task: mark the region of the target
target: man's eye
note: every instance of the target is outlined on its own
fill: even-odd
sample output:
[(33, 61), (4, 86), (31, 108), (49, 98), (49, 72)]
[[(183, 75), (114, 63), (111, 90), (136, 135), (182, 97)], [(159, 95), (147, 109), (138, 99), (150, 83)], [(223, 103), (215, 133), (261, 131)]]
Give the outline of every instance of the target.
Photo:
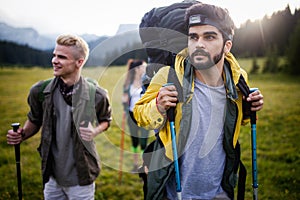
[(208, 35), (204, 37), (206, 38), (204, 39), (208, 40), (212, 40), (216, 38), (214, 35)]
[(57, 55), (58, 58), (62, 59), (66, 59), (66, 57), (62, 55)]
[(194, 35), (190, 35), (190, 40), (198, 40), (198, 37)]

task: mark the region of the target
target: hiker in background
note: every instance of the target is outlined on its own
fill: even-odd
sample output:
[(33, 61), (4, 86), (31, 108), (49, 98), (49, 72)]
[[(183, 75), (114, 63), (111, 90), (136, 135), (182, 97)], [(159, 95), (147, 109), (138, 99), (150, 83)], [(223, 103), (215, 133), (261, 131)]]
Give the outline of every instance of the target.
[(132, 113), (134, 105), (140, 98), (142, 94), (143, 89), (142, 88), (142, 76), (144, 75), (146, 67), (146, 62), (142, 60), (129, 59), (127, 63), (127, 75), (123, 87), (123, 93), (122, 102), (125, 110), (127, 114), (128, 113), (127, 117), (127, 121), (131, 137), (131, 150), (133, 154), (134, 164), (132, 172), (136, 173), (138, 169), (139, 165), (139, 159), (140, 155), (139, 155), (140, 149), (142, 152), (143, 152), (147, 145), (147, 139), (150, 132), (141, 127), (138, 127)]
[(89, 49), (88, 45), (82, 38), (75, 35), (61, 35), (57, 38), (52, 60), (54, 78), (49, 81), (41, 81), (33, 85), (28, 96), (28, 103), (30, 107), (28, 118), (23, 127), (19, 128), (17, 132), (9, 130), (7, 134), (7, 143), (11, 145), (18, 144), (36, 134), (42, 126), (41, 137), (41, 143), (38, 149), (41, 156), (42, 164), (42, 175), (44, 187), (44, 197), (46, 200), (53, 199), (94, 199), (95, 185), (95, 180), (100, 172), (100, 163), (95, 144), (93, 139), (102, 132), (108, 129), (111, 119), (111, 110), (108, 96), (106, 90), (98, 86), (96, 82), (92, 83), (81, 75), (82, 69), (89, 56)]
[[(223, 199), (234, 199), (234, 188), (237, 181), (237, 170), (242, 167), (240, 163), (240, 150), (238, 140), (241, 126), (249, 122), (249, 117), (246, 112), (244, 105), (249, 104), (251, 111), (260, 111), (263, 106), (263, 96), (259, 90), (252, 93), (248, 96), (242, 93), (242, 88), (248, 88), (246, 72), (241, 68), (230, 51), (233, 42), (234, 24), (227, 10), (213, 5), (198, 3), (188, 8), (185, 15), (188, 39), (188, 47), (176, 55), (174, 69), (169, 66), (163, 67), (154, 75), (145, 93), (135, 105), (133, 113), (138, 125), (150, 129), (158, 129), (159, 131), (155, 141), (149, 145), (150, 151), (145, 168), (147, 174), (145, 199), (176, 199), (176, 183), (174, 170), (170, 128), (167, 117), (167, 112), (171, 107), (175, 107), (175, 128), (177, 135), (177, 146), (178, 152), (182, 199)], [(175, 85), (164, 85), (171, 82)], [(175, 69), (172, 76), (168, 75)]]

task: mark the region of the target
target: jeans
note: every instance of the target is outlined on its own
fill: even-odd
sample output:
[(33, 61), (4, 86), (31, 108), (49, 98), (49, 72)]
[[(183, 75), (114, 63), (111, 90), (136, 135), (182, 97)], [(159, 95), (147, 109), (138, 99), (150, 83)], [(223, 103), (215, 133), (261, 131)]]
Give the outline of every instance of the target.
[(45, 184), (44, 193), (44, 199), (47, 200), (79, 200), (77, 199), (84, 200), (94, 200), (95, 187), (95, 183), (89, 184), (91, 185), (81, 186), (78, 185), (74, 186), (66, 187), (58, 185), (56, 181), (53, 177), (50, 177), (49, 181)]

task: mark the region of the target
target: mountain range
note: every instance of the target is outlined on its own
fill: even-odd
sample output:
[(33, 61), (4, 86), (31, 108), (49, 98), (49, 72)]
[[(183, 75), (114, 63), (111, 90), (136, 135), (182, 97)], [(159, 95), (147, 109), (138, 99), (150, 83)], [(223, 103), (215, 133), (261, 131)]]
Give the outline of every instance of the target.
[[(0, 21), (0, 52), (2, 52), (2, 59), (0, 56), (0, 62), (13, 64), (19, 63), (31, 65), (32, 61), (28, 58), (33, 56), (34, 58), (42, 60), (41, 62), (33, 62), (36, 65), (46, 65), (52, 54), (52, 52), (55, 46), (55, 42), (57, 35), (45, 35), (39, 34), (34, 28), (20, 28), (14, 27)], [(115, 62), (123, 56), (132, 51), (143, 49), (140, 38), (137, 24), (121, 24), (115, 35), (110, 37), (106, 36), (99, 36), (92, 34), (85, 34), (80, 36), (88, 43), (90, 50), (90, 55), (86, 65), (107, 66)], [(13, 52), (18, 53), (19, 56), (14, 56)], [(18, 48), (18, 50), (14, 50), (14, 48)], [(19, 58), (23, 56), (23, 60)]]
[[(19, 45), (23, 45), (31, 47), (31, 48), (44, 51), (45, 50), (51, 50), (54, 48), (56, 36), (52, 35), (42, 35), (38, 33), (35, 29), (29, 27), (23, 28), (14, 27), (0, 21), (0, 41), (5, 41), (15, 43)], [(110, 37), (104, 36), (99, 36), (92, 34), (85, 34), (80, 36), (86, 40), (90, 47), (92, 49), (103, 41)], [(122, 34), (129, 31), (136, 30), (139, 25), (131, 24), (121, 24), (116, 34)], [(127, 45), (129, 41), (130, 43), (135, 41), (130, 41), (126, 40), (128, 41), (119, 43), (120, 46)], [(134, 38), (132, 38), (126, 38), (130, 40)], [(133, 39), (136, 40), (137, 38)]]

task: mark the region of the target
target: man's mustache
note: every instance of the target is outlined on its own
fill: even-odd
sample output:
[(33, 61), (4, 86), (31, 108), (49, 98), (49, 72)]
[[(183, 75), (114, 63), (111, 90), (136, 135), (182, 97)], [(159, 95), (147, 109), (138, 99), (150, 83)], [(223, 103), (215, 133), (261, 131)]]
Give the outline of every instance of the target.
[(210, 56), (209, 53), (208, 53), (205, 51), (201, 49), (197, 50), (195, 50), (192, 54), (192, 56), (197, 56), (198, 55), (205, 56), (209, 57)]

